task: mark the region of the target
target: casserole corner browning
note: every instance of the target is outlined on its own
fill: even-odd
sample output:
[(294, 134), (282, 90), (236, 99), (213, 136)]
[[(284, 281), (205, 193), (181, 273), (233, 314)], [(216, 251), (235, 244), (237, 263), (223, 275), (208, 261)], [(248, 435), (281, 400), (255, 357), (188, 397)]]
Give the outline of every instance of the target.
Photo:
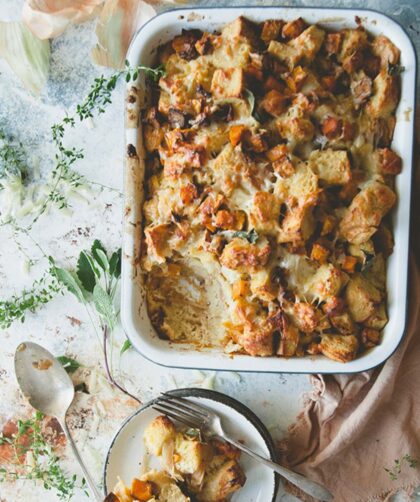
[(150, 105), (143, 115), (146, 156), (146, 198), (143, 208), (145, 222), (142, 267), (145, 272), (148, 307), (153, 325), (163, 337), (204, 346), (223, 346), (227, 352), (241, 352), (256, 356), (297, 356), (319, 353), (345, 363), (380, 342), (380, 332), (387, 322), (385, 276), (386, 257), (392, 252), (393, 240), (388, 214), (396, 202), (393, 179), (401, 170), (401, 158), (390, 148), (399, 98), (399, 49), (383, 35), (374, 38), (362, 27), (329, 32), (300, 18), (290, 22), (269, 20), (257, 25), (241, 16), (217, 33), (187, 30), (160, 48), (159, 57), (167, 73), (152, 90)]

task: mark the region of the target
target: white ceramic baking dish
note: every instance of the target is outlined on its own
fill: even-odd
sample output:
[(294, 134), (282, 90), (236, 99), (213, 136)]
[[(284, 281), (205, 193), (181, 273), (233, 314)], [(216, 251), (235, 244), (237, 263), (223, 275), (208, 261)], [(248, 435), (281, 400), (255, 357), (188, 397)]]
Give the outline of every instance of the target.
[[(165, 366), (222, 370), (270, 372), (321, 373), (345, 373), (362, 371), (376, 366), (385, 360), (394, 352), (404, 335), (407, 317), (407, 299), (409, 232), (415, 99), (416, 57), (411, 41), (403, 29), (394, 21), (382, 14), (371, 10), (304, 8), (260, 7), (244, 7), (180, 9), (165, 12), (152, 19), (137, 32), (129, 49), (127, 58), (132, 66), (139, 64), (154, 65), (157, 47), (181, 32), (182, 28), (188, 29), (195, 28), (211, 31), (217, 29), (241, 15), (258, 22), (271, 18), (294, 19), (301, 16), (309, 23), (317, 23), (331, 29), (339, 29), (356, 26), (357, 16), (370, 33), (387, 35), (401, 51), (401, 63), (405, 69), (402, 75), (402, 88), (393, 143), (393, 147), (403, 160), (403, 170), (396, 180), (398, 203), (392, 214), (395, 236), (395, 249), (388, 261), (387, 285), (389, 322), (385, 328), (382, 343), (353, 361), (346, 363), (335, 362), (322, 356), (285, 359), (277, 357), (259, 358), (242, 355), (230, 356), (217, 349), (198, 351), (193, 348), (159, 339), (148, 318), (141, 275), (136, 258), (139, 252), (141, 225), (141, 206), (143, 167), (141, 159), (137, 167), (126, 163), (126, 188), (123, 247), (124, 255), (122, 277), (122, 322), (127, 335), (138, 352), (148, 359)], [(142, 149), (141, 128), (126, 126), (126, 144), (136, 145), (140, 158)], [(144, 90), (144, 82), (140, 82), (140, 91)]]

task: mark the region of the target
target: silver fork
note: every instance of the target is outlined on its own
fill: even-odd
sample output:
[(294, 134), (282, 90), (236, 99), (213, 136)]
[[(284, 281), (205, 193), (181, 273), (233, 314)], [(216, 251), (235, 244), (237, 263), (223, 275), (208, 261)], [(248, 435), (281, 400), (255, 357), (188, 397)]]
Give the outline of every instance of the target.
[(256, 460), (262, 463), (305, 492), (313, 497), (322, 501), (331, 501), (333, 498), (332, 494), (323, 486), (274, 462), (256, 453), (243, 444), (227, 436), (222, 426), (220, 417), (208, 408), (184, 398), (164, 393), (158, 398), (153, 406), (155, 410), (190, 427), (202, 429), (208, 436), (216, 436), (230, 443)]

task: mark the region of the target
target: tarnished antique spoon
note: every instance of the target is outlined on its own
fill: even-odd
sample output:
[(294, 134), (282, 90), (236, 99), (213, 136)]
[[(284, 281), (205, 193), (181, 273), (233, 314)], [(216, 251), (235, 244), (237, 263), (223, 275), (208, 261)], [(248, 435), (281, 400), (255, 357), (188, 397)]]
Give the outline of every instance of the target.
[(55, 417), (60, 424), (82, 470), (93, 497), (98, 502), (102, 502), (103, 498), (99, 492), (80, 455), (73, 441), (66, 423), (66, 414), (74, 398), (75, 392), (73, 383), (65, 370), (58, 360), (49, 352), (38, 344), (30, 342), (24, 342), (17, 347), (15, 355), (15, 371), (18, 383), (23, 394), (34, 408), (46, 415)]

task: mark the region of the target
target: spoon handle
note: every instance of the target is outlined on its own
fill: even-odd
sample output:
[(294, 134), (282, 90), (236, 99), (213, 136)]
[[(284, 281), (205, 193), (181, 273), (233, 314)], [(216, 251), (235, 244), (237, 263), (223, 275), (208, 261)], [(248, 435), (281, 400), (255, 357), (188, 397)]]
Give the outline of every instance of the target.
[(74, 455), (80, 466), (83, 472), (86, 481), (92, 495), (96, 502), (103, 502), (104, 498), (97, 489), (96, 485), (82, 459), (72, 438), (66, 422), (66, 418), (64, 416), (60, 421), (60, 425), (61, 425), (67, 439), (67, 440), (71, 447)]

